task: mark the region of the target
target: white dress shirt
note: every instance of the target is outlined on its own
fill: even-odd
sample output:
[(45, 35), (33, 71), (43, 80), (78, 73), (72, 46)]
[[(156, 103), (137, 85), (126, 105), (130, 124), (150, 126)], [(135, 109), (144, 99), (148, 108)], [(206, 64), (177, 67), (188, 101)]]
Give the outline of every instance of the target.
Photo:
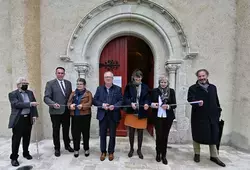
[(158, 110), (157, 117), (162, 118), (166, 118), (167, 117), (166, 110), (165, 110), (161, 107), (162, 103), (161, 97), (159, 95), (158, 101), (159, 105)]
[[(65, 97), (65, 93), (63, 89), (64, 88), (66, 91), (66, 88), (64, 80), (59, 80), (57, 79), (58, 82), (62, 92), (64, 95)], [(62, 81), (62, 85), (61, 83)], [(63, 84), (63, 87), (62, 86)]]

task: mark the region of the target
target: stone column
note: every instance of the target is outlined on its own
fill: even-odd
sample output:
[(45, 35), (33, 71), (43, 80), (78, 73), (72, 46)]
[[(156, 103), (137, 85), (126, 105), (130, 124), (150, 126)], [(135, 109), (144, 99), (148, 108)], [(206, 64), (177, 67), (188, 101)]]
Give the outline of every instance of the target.
[(86, 79), (86, 78), (88, 75), (90, 69), (90, 65), (87, 63), (75, 63), (74, 66), (75, 66), (75, 70), (76, 70), (78, 74), (78, 78), (82, 78)]
[(165, 67), (169, 74), (169, 78), (170, 88), (176, 89), (176, 73), (182, 62), (181, 60), (168, 60), (165, 65)]
[[(40, 44), (40, 0), (10, 0), (10, 4), (11, 6), (10, 10), (11, 36), (11, 44), (12, 74), (12, 81), (13, 89), (16, 89), (16, 81), (18, 77), (25, 77), (29, 80), (30, 84), (29, 88), (33, 91), (36, 98), (39, 103), (38, 110), (41, 115), (41, 107), (42, 103), (41, 96), (41, 75)], [(37, 130), (38, 139), (41, 139), (43, 137), (42, 122), (42, 115), (40, 116), (36, 125), (32, 133)]]

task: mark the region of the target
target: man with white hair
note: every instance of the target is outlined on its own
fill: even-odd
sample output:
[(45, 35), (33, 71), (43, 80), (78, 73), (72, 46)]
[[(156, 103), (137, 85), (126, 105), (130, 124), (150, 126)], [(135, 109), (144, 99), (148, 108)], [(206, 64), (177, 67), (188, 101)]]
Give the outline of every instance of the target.
[(29, 152), (28, 148), (29, 148), (31, 132), (32, 126), (38, 116), (37, 106), (38, 104), (36, 100), (32, 91), (28, 90), (28, 86), (29, 84), (26, 78), (22, 77), (20, 77), (17, 81), (17, 90), (15, 90), (9, 93), (9, 99), (11, 106), (11, 112), (9, 120), (9, 124), (8, 127), (11, 128), (13, 133), (12, 138), (12, 153), (10, 156), (12, 166), (19, 166), (18, 158), (18, 154), (20, 142), (22, 137), (23, 153), (23, 157), (31, 161), (32, 157)]

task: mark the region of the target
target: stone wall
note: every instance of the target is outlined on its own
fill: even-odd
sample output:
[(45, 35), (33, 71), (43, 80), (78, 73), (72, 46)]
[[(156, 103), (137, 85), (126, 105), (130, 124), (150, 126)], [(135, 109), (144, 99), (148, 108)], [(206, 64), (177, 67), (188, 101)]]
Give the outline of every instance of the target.
[(233, 120), (232, 125), (233, 125), (231, 141), (232, 145), (236, 146), (243, 149), (250, 151), (250, 110), (250, 89), (249, 91), (250, 83), (250, 79), (249, 74), (250, 70), (249, 66), (250, 62), (250, 47), (249, 49), (250, 43), (250, 4), (249, 0), (238, 0), (237, 3), (237, 46), (236, 51), (237, 51), (235, 63), (236, 71), (234, 75), (235, 84), (234, 93), (235, 100), (233, 114), (232, 118)]
[[(60, 59), (60, 55), (65, 54), (70, 37), (78, 23), (84, 17), (95, 7), (106, 1), (102, 0), (83, 1), (79, 0), (70, 1), (66, 0), (55, 0), (51, 1), (47, 0), (10, 0), (1, 0), (0, 15), (0, 48), (1, 66), (0, 78), (4, 83), (3, 88), (0, 89), (0, 112), (3, 116), (3, 120), (8, 120), (9, 112), (9, 106), (7, 98), (7, 92), (15, 88), (15, 81), (18, 76), (23, 75), (28, 77), (31, 82), (31, 89), (33, 89), (37, 98), (41, 103), (39, 107), (40, 111), (40, 134), (46, 138), (51, 138), (51, 124), (48, 112), (48, 108), (42, 101), (45, 83), (55, 77), (54, 71), (57, 66), (64, 66), (66, 69), (66, 79), (71, 79), (73, 84), (77, 76), (73, 64), (64, 62)], [(188, 1), (184, 0), (177, 1), (173, 0), (154, 0), (154, 2), (166, 8), (180, 23), (187, 37), (189, 43), (190, 49), (199, 53), (195, 59), (187, 61), (186, 67), (180, 69), (185, 72), (187, 79), (184, 83), (183, 96), (186, 97), (187, 87), (193, 84), (196, 79), (194, 72), (200, 68), (207, 68), (210, 72), (210, 82), (217, 85), (219, 96), (223, 110), (222, 117), (226, 122), (224, 131), (223, 142), (225, 143), (229, 142), (232, 130), (234, 127), (233, 139), (237, 139), (237, 135), (245, 136), (243, 125), (247, 123), (246, 116), (247, 110), (241, 110), (242, 117), (233, 116), (239, 105), (236, 105), (233, 113), (233, 87), (239, 87), (244, 85), (243, 81), (234, 85), (234, 79), (236, 48), (235, 34), (236, 32), (236, 6), (235, 0), (229, 0), (225, 1), (217, 0), (212, 1), (202, 0), (192, 0)], [(3, 121), (5, 122), (0, 124), (0, 135), (5, 136), (11, 135), (7, 129), (7, 121)], [(98, 124), (93, 116), (91, 130), (93, 134), (97, 134)], [(247, 58), (247, 49), (242, 47), (240, 51), (240, 56)], [(237, 20), (244, 20), (243, 25), (246, 25), (244, 19), (247, 13), (242, 13)], [(243, 74), (243, 70), (248, 69), (238, 62), (238, 68)], [(190, 107), (187, 106), (185, 115), (190, 118)], [(182, 141), (189, 141), (191, 136), (189, 132)], [(233, 125), (232, 119), (238, 119), (240, 125)], [(91, 83), (87, 83), (93, 93), (95, 88)], [(244, 30), (240, 28), (241, 38), (247, 38), (243, 34)], [(246, 93), (247, 88), (242, 88), (241, 93)], [(246, 0), (240, 3), (243, 8)], [(235, 97), (241, 99), (240, 94)], [(162, 59), (163, 64), (167, 59)], [(183, 79), (182, 74), (178, 79)], [(91, 78), (86, 80), (91, 82)]]

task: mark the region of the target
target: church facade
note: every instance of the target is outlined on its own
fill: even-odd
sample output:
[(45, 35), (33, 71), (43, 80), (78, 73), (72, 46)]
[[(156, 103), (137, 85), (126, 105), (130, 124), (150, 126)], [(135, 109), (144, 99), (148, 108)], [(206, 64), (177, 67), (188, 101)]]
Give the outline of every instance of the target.
[[(196, 82), (195, 72), (201, 68), (206, 68), (210, 73), (209, 81), (217, 86), (222, 110), (222, 118), (225, 122), (222, 142), (245, 149), (250, 151), (250, 133), (249, 129), (250, 121), (250, 92), (249, 88), (250, 80), (248, 75), (249, 67), (250, 21), (250, 2), (246, 0), (215, 0), (211, 1), (201, 0), (181, 1), (167, 0), (95, 0), (89, 1), (75, 0), (71, 1), (61, 0), (1, 0), (0, 39), (0, 55), (1, 59), (0, 66), (1, 70), (0, 77), (2, 83), (0, 93), (1, 136), (10, 136), (11, 132), (7, 128), (7, 122), (10, 112), (10, 106), (8, 100), (8, 92), (16, 88), (15, 81), (19, 76), (26, 76), (30, 82), (30, 87), (34, 92), (39, 103), (39, 123), (36, 128), (41, 139), (46, 138), (51, 138), (52, 131), (48, 108), (43, 102), (44, 89), (47, 81), (55, 78), (55, 68), (62, 65), (66, 70), (66, 79), (71, 80), (74, 89), (78, 76), (86, 79), (88, 89), (94, 94), (97, 86), (103, 82), (103, 73), (108, 70), (114, 71), (115, 82), (123, 88), (130, 79), (131, 73), (135, 68), (140, 68), (144, 74), (144, 81), (152, 88), (158, 86), (158, 77), (163, 74), (168, 75), (171, 87), (175, 89), (178, 106), (175, 113), (176, 117), (170, 133), (170, 143), (187, 143), (191, 141), (190, 117), (191, 107), (186, 104), (188, 87)], [(91, 126), (91, 136), (98, 136), (98, 123), (96, 119), (96, 109), (92, 106), (93, 112)], [(127, 136), (122, 120), (118, 129), (120, 136)], [(153, 128), (149, 126), (148, 130), (153, 135)]]

